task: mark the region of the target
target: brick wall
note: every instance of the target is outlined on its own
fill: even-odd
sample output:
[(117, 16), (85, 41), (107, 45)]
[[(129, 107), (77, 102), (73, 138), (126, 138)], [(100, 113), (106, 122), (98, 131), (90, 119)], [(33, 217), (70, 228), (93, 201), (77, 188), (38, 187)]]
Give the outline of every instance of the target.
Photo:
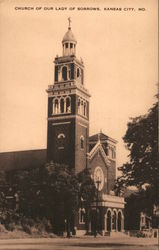
[(91, 173), (93, 177), (94, 175), (94, 171), (97, 166), (100, 166), (102, 168), (104, 175), (104, 186), (102, 192), (106, 193), (104, 194), (109, 194), (110, 190), (114, 187), (114, 184), (116, 176), (116, 169), (115, 162), (112, 161), (111, 164), (111, 166), (106, 166), (102, 155), (101, 155), (100, 151), (98, 152), (97, 152), (93, 158), (93, 159), (90, 160), (89, 164), (89, 168), (91, 168)]
[(108, 191), (109, 193), (111, 189), (112, 190), (114, 186), (116, 177), (116, 166), (115, 161), (111, 161), (111, 165), (108, 170)]
[[(86, 155), (88, 151), (88, 138), (89, 128), (88, 123), (84, 123), (86, 122), (79, 120), (81, 119), (76, 118), (76, 128), (75, 149), (75, 164), (76, 172), (80, 172), (81, 171), (85, 168), (86, 168), (87, 160)], [(82, 150), (80, 143), (80, 137), (83, 136), (84, 138), (84, 147)]]
[[(68, 124), (62, 124), (62, 122), (66, 122), (67, 121), (65, 120), (60, 120), (59, 125), (55, 125), (54, 127), (55, 121), (53, 124), (50, 120), (48, 127), (48, 144), (47, 157), (48, 161), (52, 161), (51, 160), (56, 163), (63, 163), (72, 167), (74, 167), (75, 161), (75, 131), (75, 123), (74, 119), (69, 119), (68, 121), (67, 119)], [(58, 140), (58, 135), (60, 134), (64, 134), (65, 138), (64, 137), (64, 142), (63, 149), (61, 146), (59, 138)]]
[(100, 152), (97, 152), (94, 157), (93, 157), (89, 163), (89, 167), (91, 168), (91, 173), (93, 177), (94, 175), (94, 171), (97, 166), (100, 166), (102, 168), (104, 175), (104, 186), (102, 192), (107, 193), (108, 188), (107, 185), (108, 184), (107, 181), (108, 168), (107, 167), (105, 164), (104, 160)]

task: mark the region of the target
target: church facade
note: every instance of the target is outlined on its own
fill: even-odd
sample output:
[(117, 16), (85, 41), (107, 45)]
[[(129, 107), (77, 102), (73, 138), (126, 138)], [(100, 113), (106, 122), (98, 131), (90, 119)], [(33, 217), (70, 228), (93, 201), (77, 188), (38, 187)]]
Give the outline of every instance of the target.
[[(95, 225), (94, 214), (98, 209), (98, 223), (101, 234), (105, 235), (109, 232), (124, 231), (124, 197), (119, 197), (114, 195), (113, 188), (116, 176), (116, 145), (117, 141), (104, 134), (101, 132), (89, 137), (89, 103), (90, 95), (84, 84), (84, 62), (76, 57), (76, 50), (77, 42), (69, 24), (68, 30), (64, 36), (62, 42), (62, 56), (56, 56), (54, 62), (54, 84), (48, 86), (47, 92), (48, 94), (48, 114), (47, 137), (47, 161), (52, 161), (56, 163), (63, 163), (68, 165), (75, 170), (75, 173), (78, 173), (86, 168), (90, 168), (91, 177), (94, 181), (99, 193), (98, 201), (95, 201), (92, 205), (91, 214), (89, 224), (89, 231), (93, 233)], [(76, 231), (80, 234), (85, 234), (85, 212), (83, 208), (81, 208), (78, 213), (75, 224)]]

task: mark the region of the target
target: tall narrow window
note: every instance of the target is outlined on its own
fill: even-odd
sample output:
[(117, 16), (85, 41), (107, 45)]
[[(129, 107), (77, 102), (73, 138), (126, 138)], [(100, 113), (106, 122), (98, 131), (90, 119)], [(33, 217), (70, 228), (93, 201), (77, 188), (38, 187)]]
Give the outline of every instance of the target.
[(67, 67), (64, 66), (62, 69), (62, 77), (65, 82), (67, 79)]
[(71, 42), (70, 44), (70, 48), (73, 48), (73, 44)]
[(69, 69), (69, 80), (71, 77), (71, 71)]
[(58, 66), (55, 66), (55, 81), (58, 81)]
[(58, 114), (58, 110), (59, 106), (58, 99), (56, 99), (55, 102), (54, 108), (53, 112), (56, 114)]
[(84, 137), (82, 135), (80, 138), (80, 148), (83, 149), (84, 149)]
[(84, 72), (82, 68), (81, 70), (81, 83), (83, 86), (84, 78)]
[(66, 100), (66, 112), (69, 113), (71, 112), (71, 101), (70, 97), (67, 97)]
[(116, 230), (116, 224), (117, 216), (115, 210), (114, 213), (112, 217), (112, 229), (115, 230)]
[(112, 226), (111, 223), (111, 214), (110, 210), (108, 210), (107, 215), (107, 231), (110, 232), (112, 228), (110, 227)]
[(86, 103), (84, 103), (84, 116), (87, 116), (86, 111)]
[(80, 113), (82, 116), (84, 112), (83, 111), (83, 101), (81, 101), (80, 109)]
[(71, 63), (71, 79), (74, 79), (74, 63)]
[(81, 76), (80, 75), (80, 71), (78, 67), (77, 69), (77, 77)]
[(63, 113), (64, 113), (64, 101), (63, 97), (60, 101), (60, 112)]
[(78, 114), (80, 114), (80, 99), (78, 99)]

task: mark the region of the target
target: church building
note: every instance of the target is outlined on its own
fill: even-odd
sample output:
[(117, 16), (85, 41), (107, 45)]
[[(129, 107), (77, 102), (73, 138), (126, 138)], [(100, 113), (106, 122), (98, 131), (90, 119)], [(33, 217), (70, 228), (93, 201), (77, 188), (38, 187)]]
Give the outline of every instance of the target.
[[(48, 115), (47, 138), (47, 160), (48, 162), (52, 161), (56, 163), (63, 163), (68, 165), (78, 173), (86, 168), (90, 168), (91, 177), (94, 181), (99, 193), (98, 203), (92, 204), (92, 215), (97, 208), (98, 204), (99, 221), (99, 230), (103, 236), (110, 232), (124, 231), (124, 207), (125, 203), (123, 197), (115, 196), (113, 189), (116, 176), (116, 147), (117, 141), (106, 135), (101, 132), (89, 137), (89, 103), (90, 95), (88, 90), (86, 89), (84, 79), (84, 62), (76, 57), (76, 53), (77, 41), (71, 29), (70, 20), (68, 30), (64, 36), (62, 42), (62, 56), (56, 56), (54, 62), (54, 84), (48, 86), (47, 92), (48, 94)], [(75, 227), (78, 234), (85, 234), (85, 211), (81, 208), (78, 213), (78, 216)], [(95, 223), (93, 215), (89, 222), (89, 228), (90, 232), (94, 230)]]

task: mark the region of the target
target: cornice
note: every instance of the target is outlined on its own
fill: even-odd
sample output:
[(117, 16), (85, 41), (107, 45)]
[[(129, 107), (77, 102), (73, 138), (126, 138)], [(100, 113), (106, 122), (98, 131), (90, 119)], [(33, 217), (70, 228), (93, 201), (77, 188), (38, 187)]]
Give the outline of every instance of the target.
[(76, 115), (62, 115), (64, 116), (50, 117), (46, 119), (49, 121), (56, 121), (70, 119), (77, 119), (82, 121), (88, 124), (89, 122), (89, 120), (88, 120), (83, 117)]

